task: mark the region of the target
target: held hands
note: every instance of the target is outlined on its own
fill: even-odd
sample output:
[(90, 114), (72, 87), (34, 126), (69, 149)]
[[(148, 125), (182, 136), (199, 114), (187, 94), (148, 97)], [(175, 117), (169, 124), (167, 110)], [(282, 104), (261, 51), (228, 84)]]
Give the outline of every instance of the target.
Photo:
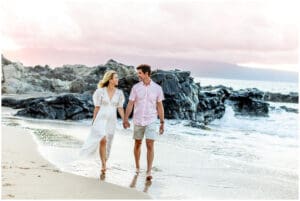
[(128, 120), (123, 120), (123, 125), (124, 129), (130, 128), (130, 124)]
[(162, 122), (160, 124), (159, 133), (161, 136), (164, 132), (164, 122)]

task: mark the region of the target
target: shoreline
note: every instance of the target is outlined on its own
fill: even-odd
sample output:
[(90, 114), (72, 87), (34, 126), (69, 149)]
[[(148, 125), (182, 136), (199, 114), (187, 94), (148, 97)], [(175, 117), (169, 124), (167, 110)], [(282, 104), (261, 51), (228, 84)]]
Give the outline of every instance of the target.
[(2, 131), (2, 199), (151, 199), (151, 197), (145, 193), (132, 189), (101, 181), (98, 179), (89, 178), (68, 173), (62, 172), (56, 168), (40, 155), (37, 149), (37, 145), (29, 132), (23, 129), (2, 125), (1, 129)]

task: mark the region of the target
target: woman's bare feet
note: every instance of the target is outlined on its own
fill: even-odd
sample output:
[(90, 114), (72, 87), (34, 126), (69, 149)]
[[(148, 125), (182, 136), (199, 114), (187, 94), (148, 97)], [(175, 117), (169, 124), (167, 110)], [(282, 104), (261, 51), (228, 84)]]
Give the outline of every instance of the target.
[(102, 167), (100, 173), (100, 180), (104, 180), (105, 178), (106, 168), (104, 167)]
[(106, 172), (106, 166), (102, 166), (101, 170), (101, 174), (105, 174)]

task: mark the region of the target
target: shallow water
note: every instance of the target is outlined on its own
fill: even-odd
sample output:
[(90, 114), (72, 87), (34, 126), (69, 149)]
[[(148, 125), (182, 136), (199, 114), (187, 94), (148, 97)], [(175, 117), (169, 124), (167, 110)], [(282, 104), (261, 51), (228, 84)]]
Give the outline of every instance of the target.
[(195, 82), (200, 82), (201, 86), (207, 86), (209, 85), (216, 86), (221, 84), (225, 86), (231, 87), (235, 90), (243, 89), (248, 88), (257, 88), (263, 91), (267, 91), (270, 92), (287, 94), (291, 92), (298, 92), (298, 83), (294, 82), (276, 82), (268, 81), (248, 80), (227, 79), (216, 78), (200, 77), (196, 77), (194, 78)]

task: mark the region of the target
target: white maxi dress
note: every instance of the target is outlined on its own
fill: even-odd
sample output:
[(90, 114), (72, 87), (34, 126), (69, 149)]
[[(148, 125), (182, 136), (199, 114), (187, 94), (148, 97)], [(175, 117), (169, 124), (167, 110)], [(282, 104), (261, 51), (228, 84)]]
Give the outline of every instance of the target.
[(99, 153), (99, 148), (101, 139), (106, 136), (107, 143), (106, 146), (106, 154), (107, 158), (109, 157), (112, 143), (116, 127), (117, 121), (117, 108), (123, 107), (124, 101), (125, 100), (123, 92), (119, 89), (116, 90), (112, 98), (110, 99), (107, 91), (107, 87), (99, 88), (94, 92), (93, 97), (93, 102), (95, 107), (99, 105), (100, 109), (91, 127), (90, 132), (88, 136), (80, 150), (80, 156), (85, 157), (90, 157), (95, 156), (96, 153)]

